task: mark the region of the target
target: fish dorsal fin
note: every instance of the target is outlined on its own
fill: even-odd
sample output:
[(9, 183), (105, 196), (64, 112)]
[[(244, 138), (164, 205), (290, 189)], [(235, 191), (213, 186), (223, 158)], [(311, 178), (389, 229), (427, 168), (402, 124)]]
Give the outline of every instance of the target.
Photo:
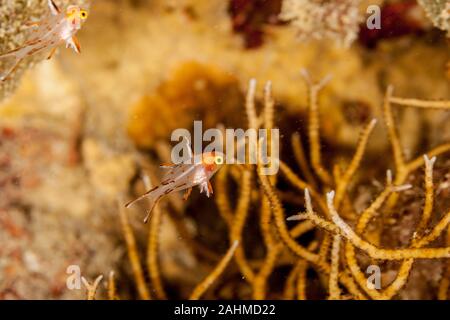
[(59, 8), (55, 3), (53, 0), (48, 0), (48, 5), (51, 11), (52, 15), (57, 15), (61, 12)]

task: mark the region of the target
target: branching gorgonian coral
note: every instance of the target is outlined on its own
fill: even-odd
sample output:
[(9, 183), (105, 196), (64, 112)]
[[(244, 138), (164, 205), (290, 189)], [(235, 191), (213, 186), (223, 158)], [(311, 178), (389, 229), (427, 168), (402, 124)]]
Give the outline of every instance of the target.
[[(314, 224), (336, 236), (341, 236), (346, 239), (345, 254), (347, 264), (354, 279), (370, 298), (379, 299), (391, 299), (405, 285), (415, 259), (437, 259), (450, 257), (450, 247), (432, 248), (424, 248), (438, 238), (448, 227), (450, 220), (450, 211), (444, 215), (434, 227), (429, 232), (431, 218), (433, 210), (434, 192), (432, 176), (434, 163), (437, 157), (430, 157), (449, 151), (448, 144), (441, 145), (431, 150), (424, 156), (407, 163), (403, 158), (402, 148), (396, 131), (395, 124), (391, 109), (391, 103), (427, 108), (449, 109), (450, 101), (424, 101), (413, 99), (404, 99), (392, 96), (392, 87), (388, 87), (384, 103), (384, 114), (395, 159), (397, 178), (393, 182), (391, 172), (388, 171), (387, 187), (356, 220), (356, 227), (355, 231), (343, 220), (336, 209), (341, 206), (341, 200), (346, 191), (350, 179), (355, 172), (360, 163), (370, 130), (370, 124), (363, 132), (355, 154), (346, 171), (339, 178), (334, 184), (335, 191), (327, 193), (327, 212), (323, 213), (328, 219), (322, 218), (313, 211), (310, 191), (305, 188), (305, 195), (306, 213), (291, 217), (290, 220), (305, 219), (315, 222)], [(378, 216), (378, 212), (385, 202), (388, 202), (388, 209), (392, 209), (395, 205), (397, 198), (392, 195), (410, 188), (410, 185), (402, 185), (409, 174), (425, 163), (425, 204), (421, 218), (409, 248), (393, 249), (383, 249), (361, 238), (371, 220)], [(388, 260), (402, 260), (396, 279), (382, 290), (376, 290), (368, 286), (366, 276), (360, 269), (356, 261), (355, 247), (362, 250), (373, 259)], [(449, 288), (444, 274), (439, 292), (441, 298), (447, 295), (441, 292)], [(313, 166), (317, 176), (324, 176), (323, 166)], [(310, 130), (316, 131), (316, 122), (310, 120)], [(310, 106), (314, 119), (317, 111), (317, 106)], [(311, 152), (320, 152), (320, 149), (311, 147)], [(317, 191), (312, 187), (312, 191), (317, 199)], [(330, 296), (333, 295), (331, 288), (332, 281), (330, 279)], [(323, 211), (323, 202), (319, 201), (320, 207)], [(311, 143), (318, 144), (315, 140), (310, 138)], [(322, 179), (326, 183), (330, 179)], [(314, 136), (318, 136), (317, 131)], [(316, 155), (316, 159), (321, 157)], [(389, 210), (386, 215), (389, 216)]]
[[(303, 147), (300, 132), (292, 136), (293, 153), (301, 171), (296, 172), (282, 160), (272, 159), (279, 162), (280, 175), (267, 176), (262, 174), (262, 160), (256, 165), (243, 165), (225, 166), (219, 171), (215, 182), (217, 211), (208, 214), (218, 214), (224, 221), (229, 243), (228, 250), (222, 257), (208, 251), (198, 243), (191, 240), (178, 218), (172, 219), (184, 240), (196, 254), (208, 256), (208, 269), (210, 273), (199, 282), (187, 297), (198, 299), (205, 296), (214, 298), (217, 289), (235, 282), (248, 287), (249, 297), (256, 299), (276, 298), (295, 299), (309, 299), (313, 287), (309, 270), (314, 270), (327, 299), (390, 299), (396, 296), (405, 286), (417, 259), (440, 259), (448, 264), (450, 256), (450, 235), (446, 240), (446, 245), (438, 247), (432, 243), (448, 231), (450, 220), (450, 211), (440, 215), (436, 213), (433, 177), (433, 170), (437, 157), (450, 150), (450, 144), (443, 144), (410, 161), (405, 160), (390, 104), (423, 108), (450, 109), (450, 101), (426, 101), (394, 97), (392, 87), (388, 87), (384, 102), (384, 120), (393, 152), (395, 169), (387, 171), (386, 185), (367, 208), (358, 214), (354, 208), (354, 190), (359, 181), (357, 173), (362, 170), (363, 157), (372, 132), (377, 123), (374, 118), (363, 127), (355, 152), (344, 168), (329, 161), (324, 161), (321, 150), (320, 124), (318, 95), (331, 77), (315, 83), (307, 72), (302, 73), (308, 88), (308, 126), (306, 131), (309, 139), (308, 149)], [(163, 299), (168, 298), (158, 260), (161, 215), (170, 211), (156, 208), (151, 218), (147, 247), (147, 269), (142, 268), (136, 243), (126, 212), (120, 207), (121, 221), (138, 293), (142, 299), (154, 298)], [(406, 183), (408, 176), (424, 166), (424, 206), (409, 245), (399, 248), (382, 246), (383, 229), (392, 226), (392, 212), (398, 209), (399, 193), (411, 191), (412, 185)], [(245, 106), (249, 129), (273, 129), (275, 106), (270, 82), (265, 85), (262, 112), (258, 115), (256, 105), (256, 80), (249, 82)], [(397, 261), (399, 265), (396, 277), (388, 284), (379, 289), (368, 285), (367, 276), (361, 266), (360, 256), (364, 256), (375, 264), (379, 261)], [(281, 293), (273, 293), (270, 280), (283, 265), (291, 268), (285, 279), (284, 288)], [(258, 220), (257, 228), (260, 235), (250, 249), (245, 237), (250, 217)], [(439, 299), (446, 299), (449, 285), (448, 276), (450, 269), (447, 265), (436, 294)], [(297, 196), (287, 197), (286, 192), (279, 188), (283, 183), (288, 183)], [(285, 204), (305, 211), (289, 218)], [(114, 279), (110, 279), (109, 298), (116, 297)], [(261, 246), (263, 254), (257, 258), (249, 253), (257, 248), (261, 253)], [(301, 236), (308, 233), (314, 236), (306, 242)], [(287, 220), (301, 220), (291, 227)], [(146, 284), (146, 273), (151, 282)]]

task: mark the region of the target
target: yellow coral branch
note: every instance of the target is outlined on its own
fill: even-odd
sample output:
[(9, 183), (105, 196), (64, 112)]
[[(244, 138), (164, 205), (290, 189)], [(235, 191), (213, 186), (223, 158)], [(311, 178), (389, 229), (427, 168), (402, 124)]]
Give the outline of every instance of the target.
[[(450, 285), (450, 261), (448, 261), (445, 269), (443, 273), (441, 281), (439, 285), (438, 294), (438, 299), (441, 300), (447, 300), (448, 298), (448, 293)], [(446, 242), (449, 247), (450, 245), (450, 225), (447, 229), (447, 233)]]
[[(291, 237), (287, 229), (284, 219), (284, 212), (278, 198), (273, 190), (267, 177), (261, 174), (259, 169), (258, 174), (260, 179), (261, 185), (270, 202), (274, 217), (276, 228), (284, 245), (291, 251), (299, 257), (317, 266), (319, 269), (328, 274), (330, 273), (330, 266), (325, 262), (320, 260), (319, 256), (311, 252), (300, 245)], [(340, 280), (355, 297), (362, 298), (362, 295), (345, 273), (340, 273)]]
[(435, 240), (440, 236), (450, 223), (450, 211), (448, 211), (433, 228), (429, 233), (416, 241), (418, 247), (424, 246), (430, 243)]
[(307, 207), (307, 213), (300, 214), (289, 218), (291, 220), (297, 220), (310, 219), (318, 226), (334, 234), (340, 234), (343, 236), (355, 246), (364, 251), (373, 259), (388, 260), (402, 260), (412, 258), (419, 259), (450, 258), (450, 247), (436, 248), (415, 248), (393, 249), (381, 249), (364, 240), (355, 233), (339, 216), (333, 204), (334, 192), (329, 192), (327, 195), (327, 202), (333, 222), (326, 221), (312, 211), (311, 199), (307, 190), (305, 190), (305, 201), (310, 204)]
[(246, 259), (241, 239), (243, 230), (247, 217), (249, 209), (251, 188), (252, 174), (251, 170), (245, 170), (242, 175), (241, 182), (241, 191), (240, 195), (235, 215), (234, 213), (233, 223), (231, 226), (230, 236), (231, 236), (230, 240), (233, 244), (237, 240), (240, 244), (236, 250), (235, 259), (243, 275), (250, 283), (253, 281), (255, 276), (253, 271), (249, 265)]
[(299, 271), (301, 270), (302, 266), (305, 262), (303, 259), (299, 259), (299, 261), (294, 266), (289, 273), (286, 279), (284, 288), (283, 293), (283, 299), (286, 300), (293, 300), (295, 296), (296, 287), (296, 283), (295, 283), (297, 279)]
[(303, 174), (307, 181), (313, 188), (317, 188), (317, 183), (314, 177), (308, 164), (307, 160), (301, 140), (301, 138), (300, 133), (296, 132), (291, 137), (291, 143), (294, 155), (299, 166), (302, 171)]
[(274, 106), (275, 104), (272, 93), (272, 84), (269, 80), (266, 84), (264, 91), (264, 107), (265, 105), (264, 112), (264, 127), (267, 131), (273, 128), (274, 118)]
[[(152, 218), (150, 222), (148, 238), (147, 255), (147, 265), (149, 273), (151, 283), (155, 294), (158, 299), (168, 299), (164, 289), (159, 268), (159, 263), (158, 259), (159, 251), (159, 241), (160, 227), (162, 219), (162, 212), (158, 204), (156, 204), (153, 209), (153, 214)], [(152, 190), (152, 185), (150, 179), (146, 174), (143, 178), (146, 190)]]
[(307, 299), (306, 290), (307, 281), (306, 276), (308, 267), (308, 263), (304, 260), (300, 260), (298, 263), (299, 268), (297, 274), (297, 299), (300, 300), (305, 300)]
[(318, 83), (313, 83), (307, 71), (304, 68), (301, 73), (308, 86), (308, 95), (309, 103), (308, 101), (309, 114), (308, 135), (310, 143), (310, 156), (311, 164), (314, 170), (319, 177), (325, 184), (330, 185), (332, 180), (330, 175), (324, 167), (323, 167), (321, 159), (321, 147), (319, 129), (319, 115), (317, 99), (319, 91), (331, 80), (331, 76), (327, 76)]
[(228, 181), (228, 167), (224, 166), (216, 175), (216, 182), (215, 186), (217, 191), (215, 199), (219, 210), (220, 214), (227, 224), (228, 226), (232, 226), (233, 217), (233, 213), (228, 195), (227, 185)]
[(280, 202), (278, 198), (274, 192), (271, 186), (267, 176), (259, 174), (259, 178), (264, 191), (271, 204), (272, 210), (274, 215), (275, 225), (281, 239), (286, 246), (290, 250), (301, 258), (314, 263), (318, 263), (318, 255), (315, 254), (309, 251), (300, 245), (293, 239), (291, 237), (284, 221), (284, 213)]
[(278, 257), (281, 251), (282, 247), (273, 243), (268, 249), (264, 262), (258, 273), (256, 275), (253, 282), (253, 298), (256, 300), (262, 300), (266, 298), (267, 284), (267, 280), (270, 275), (273, 271)]
[(206, 291), (217, 279), (223, 272), (231, 260), (239, 244), (239, 241), (235, 241), (221, 260), (211, 273), (200, 283), (195, 287), (189, 298), (191, 300), (198, 300)]
[[(446, 143), (438, 146), (425, 153), (429, 157), (434, 157), (450, 151), (450, 143)], [(407, 172), (411, 172), (419, 168), (425, 163), (423, 155), (409, 162), (406, 166)]]
[(395, 127), (395, 123), (391, 108), (390, 101), (393, 91), (393, 86), (388, 86), (385, 94), (383, 106), (384, 116), (386, 126), (388, 130), (388, 134), (392, 149), (395, 163), (396, 169), (397, 170), (396, 175), (400, 174), (403, 169), (404, 171), (405, 164), (402, 147)]
[(332, 238), (330, 234), (326, 233), (325, 233), (323, 237), (322, 241), (320, 245), (319, 253), (319, 257), (322, 261), (326, 261), (328, 256), (329, 249), (332, 243)]
[(111, 300), (119, 300), (119, 298), (117, 294), (114, 271), (111, 271), (109, 275), (108, 284), (108, 299)]
[[(250, 200), (252, 174), (250, 170), (243, 170), (240, 185), (242, 186), (240, 196), (235, 214), (233, 214), (230, 201), (228, 197), (228, 191), (226, 187), (228, 178), (228, 170), (226, 166), (217, 174), (216, 181), (216, 186), (217, 190), (216, 203), (219, 209), (220, 214), (227, 224), (230, 231), (230, 241), (241, 240), (242, 231), (247, 217)], [(234, 256), (240, 270), (247, 282), (252, 283), (255, 276), (253, 271), (246, 259), (244, 250), (242, 244), (238, 246), (238, 247)]]
[(258, 122), (258, 118), (256, 114), (255, 103), (256, 79), (251, 79), (249, 82), (249, 86), (247, 92), (246, 101), (245, 105), (248, 121), (248, 127), (251, 128), (256, 129), (259, 127)]
[(87, 290), (87, 300), (95, 300), (96, 293), (99, 285), (103, 278), (103, 275), (99, 275), (94, 281), (94, 282), (92, 285), (88, 282), (86, 278), (82, 277), (81, 278), (82, 281)]
[(323, 200), (319, 193), (307, 183), (298, 177), (284, 162), (280, 160), (279, 163), (281, 172), (291, 184), (295, 187), (300, 191), (302, 191), (305, 189), (311, 190), (311, 194), (314, 199), (315, 200), (316, 200), (326, 216), (328, 213), (327, 207), (325, 202)]
[(417, 228), (416, 233), (422, 234), (427, 227), (430, 220), (433, 209), (434, 194), (433, 181), (433, 166), (436, 160), (436, 156), (430, 159), (424, 154), (425, 168), (425, 203), (421, 219)]
[(403, 260), (409, 258), (420, 258), (424, 259), (443, 258), (450, 258), (450, 247), (438, 248), (417, 248), (395, 249), (381, 249), (362, 239), (342, 220), (334, 207), (333, 201), (334, 199), (334, 191), (327, 193), (327, 202), (333, 222), (339, 229), (341, 234), (346, 237), (347, 240), (351, 241), (353, 245), (366, 252), (371, 258), (385, 260)]
[(146, 284), (138, 252), (135, 238), (131, 227), (128, 218), (125, 208), (121, 205), (122, 201), (119, 200), (118, 204), (119, 210), (119, 214), (122, 227), (122, 231), (126, 242), (128, 255), (129, 259), (133, 272), (134, 277), (137, 287), (141, 299), (147, 300), (151, 299), (151, 297)]
[(392, 95), (389, 99), (390, 102), (398, 105), (416, 107), (420, 108), (441, 109), (450, 109), (450, 101), (434, 101), (414, 99), (410, 99), (397, 97), (392, 97)]
[(339, 266), (339, 262), (340, 244), (341, 240), (340, 235), (336, 234), (333, 238), (333, 241), (331, 253), (331, 270), (329, 278), (329, 300), (339, 300), (341, 295), (340, 290), (338, 283)]
[(377, 121), (376, 119), (373, 119), (364, 129), (361, 134), (357, 147), (356, 151), (348, 167), (337, 183), (336, 190), (335, 205), (339, 209), (349, 183), (351, 179), (354, 175), (360, 164), (368, 142), (369, 137)]
[[(419, 157), (407, 163), (405, 162), (402, 149), (401, 143), (396, 131), (394, 118), (392, 113), (391, 102), (399, 104), (406, 104), (406, 100), (410, 105), (426, 107), (425, 105), (436, 107), (441, 107), (446, 106), (446, 101), (425, 102), (413, 99), (392, 98), (393, 88), (392, 86), (388, 86), (385, 95), (383, 107), (384, 118), (388, 130), (388, 134), (391, 145), (393, 151), (396, 169), (396, 176), (395, 185), (403, 184), (409, 173), (417, 169), (423, 165), (424, 161), (423, 157)], [(439, 146), (426, 153), (428, 157), (432, 157), (450, 151), (450, 144), (447, 143)], [(393, 194), (388, 201), (388, 207), (389, 209), (393, 208), (397, 200), (397, 195)], [(390, 210), (386, 212), (389, 214)]]
[[(389, 170), (387, 172), (387, 185), (383, 192), (381, 192), (367, 209), (362, 212), (356, 225), (356, 233), (362, 235), (367, 226), (370, 221), (376, 214), (390, 194), (394, 192), (399, 192), (410, 188), (412, 186), (408, 185), (394, 187), (392, 184), (392, 176)], [(385, 296), (374, 289), (367, 286), (367, 280), (365, 274), (360, 269), (357, 263), (356, 258), (355, 248), (350, 242), (346, 242), (345, 249), (345, 257), (350, 270), (354, 278), (360, 286), (373, 299), (385, 299)], [(399, 273), (399, 277), (404, 275)]]
[(270, 207), (269, 201), (264, 194), (262, 197), (262, 203), (260, 213), (260, 228), (264, 243), (266, 247), (267, 252), (262, 266), (256, 275), (252, 284), (253, 288), (253, 298), (257, 300), (261, 300), (265, 298), (266, 294), (267, 280), (275, 265), (276, 259), (281, 250), (282, 247), (276, 244), (274, 239), (272, 235), (270, 222), (272, 217)]

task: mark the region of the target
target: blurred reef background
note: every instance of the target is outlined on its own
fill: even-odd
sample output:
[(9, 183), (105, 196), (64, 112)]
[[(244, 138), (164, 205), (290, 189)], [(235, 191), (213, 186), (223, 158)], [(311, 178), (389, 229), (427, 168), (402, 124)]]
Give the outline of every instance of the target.
[[(144, 270), (144, 282), (153, 284), (147, 294), (129, 261), (119, 205), (145, 191), (140, 176), (145, 171), (156, 185), (160, 178), (159, 164), (170, 161), (170, 133), (177, 128), (192, 129), (194, 120), (202, 120), (204, 129), (223, 125), (229, 128), (247, 128), (245, 100), (249, 79), (258, 80), (257, 110), (263, 109), (263, 83), (271, 80), (275, 107), (274, 122), (282, 134), (281, 152), (283, 161), (295, 168), (295, 155), (291, 147), (291, 136), (297, 131), (307, 146), (308, 88), (299, 72), (304, 67), (316, 81), (331, 73), (332, 79), (320, 93), (320, 131), (324, 160), (327, 164), (348, 163), (357, 145), (361, 130), (372, 118), (383, 119), (383, 100), (387, 85), (394, 85), (394, 96), (430, 100), (450, 100), (449, 1), (383, 1), (253, 0), (91, 0), (89, 18), (78, 35), (82, 48), (80, 55), (62, 47), (51, 61), (39, 55), (23, 62), (11, 79), (0, 84), (0, 289), (0, 299), (77, 299), (86, 297), (84, 290), (70, 290), (66, 288), (67, 266), (78, 265), (89, 282), (100, 274), (105, 275), (96, 298), (106, 298), (106, 277), (113, 269), (120, 298), (165, 297), (154, 286), (154, 274)], [(229, 191), (216, 188), (218, 199), (202, 197), (196, 189), (189, 201), (183, 202), (180, 195), (172, 195), (159, 206), (163, 212), (158, 232), (158, 269), (168, 298), (186, 298), (194, 287), (208, 274), (229, 246), (229, 230), (216, 205), (221, 192), (226, 192), (233, 206), (239, 202), (239, 194), (233, 190), (240, 185), (241, 172), (230, 172)], [(399, 107), (394, 110), (405, 159), (415, 158), (430, 148), (450, 141), (449, 111)], [(386, 169), (393, 168), (390, 143), (385, 126), (380, 121), (371, 136), (361, 168), (351, 189), (354, 210), (358, 212), (367, 207), (380, 190)], [(47, 0), (5, 0), (0, 2), (0, 53), (13, 49), (23, 43), (26, 33), (23, 23), (38, 18), (47, 11)], [(436, 299), (448, 260), (419, 260), (409, 276), (408, 284), (394, 297), (401, 299)], [(399, 200), (397, 230), (384, 237), (386, 247), (408, 245), (403, 232), (410, 233), (424, 202), (423, 169), (407, 178), (414, 187)], [(261, 195), (255, 186), (251, 199), (244, 240), (249, 267), (257, 271), (266, 252), (257, 229)], [(253, 286), (240, 276), (239, 266), (230, 266), (208, 298), (254, 298)], [(267, 298), (290, 298), (287, 281), (297, 261), (286, 250), (267, 281)], [(449, 209), (450, 161), (448, 154), (441, 154), (435, 166), (437, 220)], [(142, 223), (145, 207), (138, 206), (125, 212), (134, 233), (137, 250), (144, 266), (150, 227)], [(284, 195), (286, 211), (295, 214), (304, 208), (303, 194), (281, 181), (278, 186)], [(309, 298), (323, 298), (327, 289), (320, 272), (309, 270)], [(368, 30), (365, 25), (367, 5), (381, 6), (382, 30)], [(395, 278), (395, 263), (383, 265), (383, 285)], [(302, 242), (321, 239), (323, 234), (311, 233)], [(75, 1), (55, 1), (63, 7)]]

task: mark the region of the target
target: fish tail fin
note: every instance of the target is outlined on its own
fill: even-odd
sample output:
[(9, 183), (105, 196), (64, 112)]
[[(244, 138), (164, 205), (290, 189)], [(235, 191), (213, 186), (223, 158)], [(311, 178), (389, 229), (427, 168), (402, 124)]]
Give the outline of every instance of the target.
[[(8, 79), (8, 78), (15, 70), (23, 58), (19, 56), (14, 52), (10, 52), (2, 55), (0, 55), (0, 61), (2, 64), (2, 69), (0, 69), (0, 81), (4, 81)], [(8, 59), (12, 60), (8, 63)]]
[(149, 204), (149, 209), (147, 210), (147, 214), (144, 220), (144, 223), (147, 223), (148, 220), (152, 211), (157, 203), (161, 197), (162, 196), (160, 190), (157, 189), (160, 187), (156, 186), (158, 187), (153, 188), (137, 198), (129, 202), (124, 207), (128, 208), (135, 204), (135, 203), (140, 201), (146, 198), (148, 200)]

